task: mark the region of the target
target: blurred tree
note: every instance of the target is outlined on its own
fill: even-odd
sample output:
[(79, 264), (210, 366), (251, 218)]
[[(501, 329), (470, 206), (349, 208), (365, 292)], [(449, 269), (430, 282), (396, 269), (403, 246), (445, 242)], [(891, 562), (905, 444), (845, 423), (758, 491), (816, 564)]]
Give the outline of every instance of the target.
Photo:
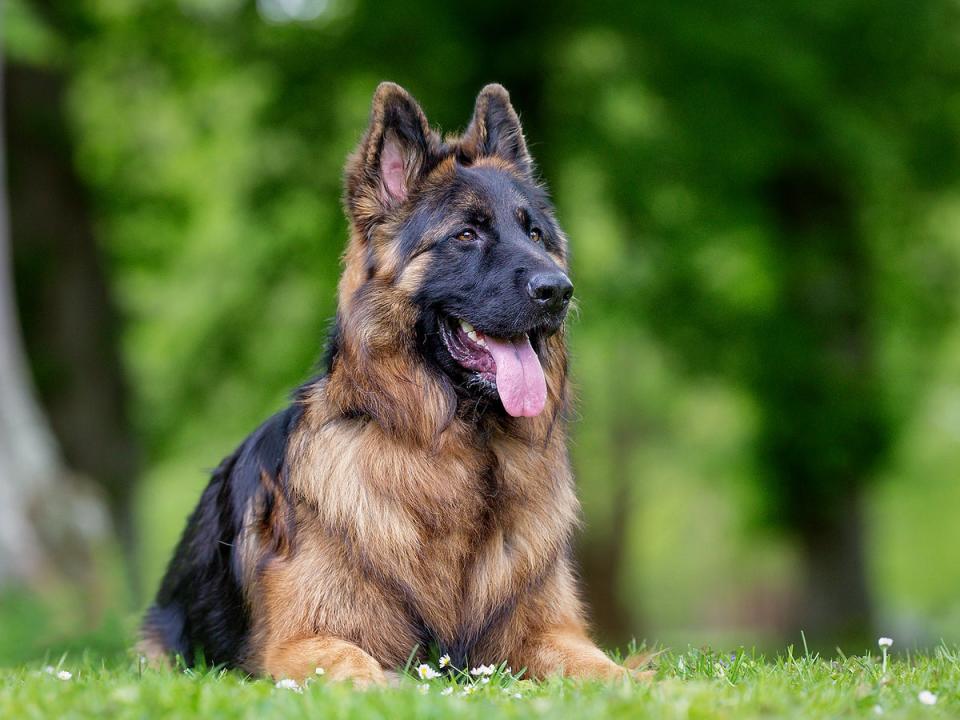
[[(0, 113), (0, 588), (7, 589), (25, 584), (37, 590), (64, 576), (92, 587), (91, 549), (104, 533), (105, 520), (99, 499), (70, 473), (61, 460), (58, 447), (42, 410), (36, 401), (22, 343), (15, 299), (8, 220), (5, 150), (2, 115)], [(0, 53), (0, 99), (4, 88), (2, 53)]]
[(9, 150), (10, 222), (16, 272), (19, 309), (27, 348), (39, 392), (68, 466), (99, 484), (104, 489), (112, 521), (130, 571), (132, 595), (137, 598), (137, 540), (133, 520), (133, 498), (139, 472), (137, 446), (127, 414), (127, 392), (120, 352), (117, 318), (94, 232), (87, 192), (74, 170), (74, 151), (66, 114), (67, 68), (71, 51), (84, 35), (83, 16), (57, 5), (38, 2), (34, 5), (46, 30), (55, 34), (60, 55), (41, 62), (12, 59), (6, 66), (6, 137)]
[(876, 338), (871, 334), (871, 317), (876, 311), (870, 291), (871, 273), (865, 236), (856, 219), (858, 210), (849, 196), (850, 188), (836, 175), (800, 165), (783, 168), (761, 192), (772, 211), (782, 277), (778, 302), (753, 339), (756, 355), (746, 379), (762, 412), (757, 447), (767, 473), (768, 499), (774, 519), (796, 533), (806, 571), (797, 625), (821, 643), (855, 643), (864, 640), (872, 629), (873, 609), (867, 585), (862, 510), (863, 491), (890, 447), (895, 432), (884, 404)]
[[(571, 45), (582, 62), (563, 83), (562, 96), (578, 98), (567, 112), (562, 144), (576, 152), (607, 157), (613, 212), (635, 235), (620, 257), (620, 266), (653, 267), (650, 274), (624, 272), (604, 279), (605, 306), (642, 307), (679, 364), (695, 371), (725, 374), (749, 389), (759, 410), (756, 450), (767, 520), (786, 529), (797, 540), (805, 571), (793, 627), (826, 646), (849, 642), (859, 647), (873, 621), (862, 534), (862, 498), (912, 408), (906, 389), (932, 356), (932, 341), (955, 312), (952, 254), (924, 226), (937, 199), (957, 181), (957, 105), (946, 103), (960, 71), (960, 49), (956, 47), (957, 7), (939, 0), (907, 5), (899, 2), (780, 3), (762, 7), (733, 0), (719, 5), (644, 3), (627, 12), (616, 2), (604, 7), (618, 21), (586, 30)], [(913, 352), (894, 358), (890, 349), (907, 343)]]

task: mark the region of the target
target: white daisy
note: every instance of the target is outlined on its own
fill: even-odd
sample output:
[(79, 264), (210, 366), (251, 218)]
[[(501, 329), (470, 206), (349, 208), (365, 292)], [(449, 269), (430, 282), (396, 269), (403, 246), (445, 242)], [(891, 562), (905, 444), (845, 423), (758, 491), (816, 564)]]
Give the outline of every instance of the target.
[(421, 680), (429, 680), (439, 678), (441, 674), (425, 663), (422, 663), (416, 669), (417, 674)]
[(66, 681), (70, 680), (72, 677), (72, 673), (66, 670), (62, 670), (57, 673), (57, 677), (61, 680)]
[(887, 648), (891, 647), (893, 643), (893, 639), (888, 637), (880, 637), (878, 640), (878, 645), (882, 648)]
[(922, 704), (930, 706), (937, 704), (937, 695), (928, 690), (924, 690), (919, 693), (918, 699)]
[(302, 692), (302, 689), (294, 679), (285, 678), (276, 682), (275, 686), (277, 689), (281, 689), (290, 690), (296, 692)]
[(453, 692), (453, 687), (451, 686), (446, 687), (448, 688), (443, 689), (440, 693), (441, 696), (448, 696), (452, 694)]
[(317, 667), (315, 670), (315, 674), (318, 676), (322, 676), (325, 675), (325, 669), (321, 667)]
[(441, 669), (449, 666), (451, 660), (449, 654), (444, 654), (439, 658), (438, 665)]
[(479, 675), (489, 676), (493, 674), (496, 668), (492, 665), (482, 665), (471, 669), (470, 673), (475, 676), (481, 676)]

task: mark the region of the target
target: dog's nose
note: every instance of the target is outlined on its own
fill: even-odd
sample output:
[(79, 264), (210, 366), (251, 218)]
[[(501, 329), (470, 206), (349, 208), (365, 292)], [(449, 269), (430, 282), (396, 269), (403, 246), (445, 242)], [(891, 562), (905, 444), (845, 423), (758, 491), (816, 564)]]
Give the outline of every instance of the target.
[(573, 285), (567, 276), (561, 271), (539, 273), (533, 276), (528, 283), (527, 290), (530, 297), (545, 310), (552, 313), (557, 313), (566, 307), (573, 293)]

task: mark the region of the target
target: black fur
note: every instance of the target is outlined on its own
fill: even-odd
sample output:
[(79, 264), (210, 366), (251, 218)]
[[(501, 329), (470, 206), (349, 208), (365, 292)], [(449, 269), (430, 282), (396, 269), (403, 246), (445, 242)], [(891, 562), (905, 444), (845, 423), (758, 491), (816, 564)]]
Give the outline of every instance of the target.
[[(531, 277), (538, 272), (559, 270), (547, 251), (563, 256), (563, 246), (547, 195), (537, 184), (496, 168), (457, 166), (453, 180), (434, 196), (419, 199), (418, 208), (400, 230), (398, 241), (406, 257), (427, 247), (435, 258), (414, 301), (421, 312), (416, 332), (425, 359), (451, 378), (459, 394), (496, 401), (495, 389), (486, 384), (475, 382), (475, 378), (449, 355), (437, 328), (447, 318), (465, 319), (483, 333), (497, 337), (512, 337), (526, 332), (537, 350), (541, 337), (557, 331), (565, 315), (545, 312), (529, 299), (526, 287)], [(471, 229), (477, 237), (467, 242), (456, 238), (462, 229)], [(529, 236), (534, 228), (541, 230), (542, 241), (537, 243)]]
[(261, 482), (264, 475), (272, 479), (279, 490), (285, 493), (286, 481), (283, 465), (288, 438), (301, 417), (301, 404), (295, 401), (290, 407), (276, 414), (262, 425), (231, 455), (222, 461), (215, 471), (186, 527), (160, 588), (154, 605), (148, 610), (144, 625), (145, 635), (159, 637), (166, 647), (181, 656), (189, 667), (200, 659), (196, 652), (201, 647), (205, 663), (236, 666), (243, 657), (249, 626), (249, 613), (243, 593), (233, 548), (244, 522), (244, 515), (250, 502), (259, 495), (265, 515), (271, 511), (276, 496)]

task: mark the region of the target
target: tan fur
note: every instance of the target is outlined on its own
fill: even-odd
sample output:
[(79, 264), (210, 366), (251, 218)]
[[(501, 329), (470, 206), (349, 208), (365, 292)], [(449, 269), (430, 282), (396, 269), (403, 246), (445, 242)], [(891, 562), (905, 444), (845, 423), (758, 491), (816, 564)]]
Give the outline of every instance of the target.
[[(537, 418), (505, 419), (482, 439), (468, 418), (459, 416), (456, 396), (420, 361), (411, 338), (417, 312), (411, 301), (430, 258), (423, 254), (404, 265), (390, 241), (403, 215), (384, 206), (382, 187), (368, 169), (376, 161), (383, 138), (383, 114), (391, 103), (413, 103), (399, 87), (385, 84), (376, 95), (370, 129), (347, 167), (347, 207), (353, 226), (339, 289), (340, 348), (330, 373), (307, 393), (302, 420), (289, 440), (286, 461), (291, 509), (277, 501), (272, 513), (292, 512), (292, 530), (253, 507), (242, 536), (240, 557), (253, 626), (245, 666), (251, 672), (301, 680), (322, 666), (328, 677), (366, 685), (386, 682), (385, 671), (402, 665), (418, 641), (417, 624), (428, 626), (442, 645), (470, 639), (470, 664), (505, 662), (538, 678), (558, 673), (580, 678), (615, 678), (626, 674), (588, 639), (568, 550), (579, 509), (566, 452), (565, 414), (569, 400), (564, 333), (549, 338), (542, 360), (548, 383), (547, 407)], [(487, 103), (506, 94), (497, 85), (481, 92), (477, 115), (463, 139), (446, 141), (474, 154), (486, 131), (482, 117)], [(410, 176), (411, 187), (442, 183), (454, 167), (450, 156), (423, 177)], [(525, 170), (495, 157), (475, 159), (520, 174)], [(419, 114), (432, 146), (441, 142)], [(554, 257), (565, 268), (565, 257)]]
[(142, 658), (145, 662), (147, 667), (158, 669), (166, 669), (171, 667), (171, 656), (163, 638), (146, 630), (142, 635), (135, 647), (134, 650), (138, 658)]
[(271, 675), (277, 678), (302, 679), (315, 676), (317, 669), (321, 669), (327, 678), (334, 681), (349, 680), (356, 686), (363, 688), (373, 685), (384, 685), (388, 679), (379, 663), (355, 644), (329, 636), (313, 636), (275, 643), (266, 648), (264, 654), (264, 666), (272, 668)]

